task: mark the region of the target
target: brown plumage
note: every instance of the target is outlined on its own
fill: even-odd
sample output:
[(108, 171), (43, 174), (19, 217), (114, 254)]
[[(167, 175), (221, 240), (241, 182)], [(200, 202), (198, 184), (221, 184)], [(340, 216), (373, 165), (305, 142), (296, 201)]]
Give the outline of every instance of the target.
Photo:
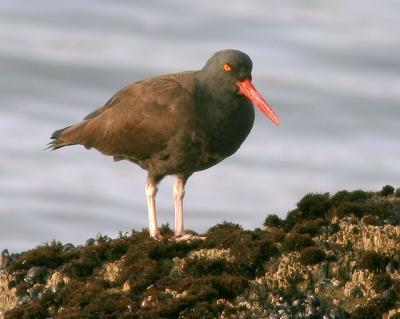
[(80, 144), (89, 149), (94, 148), (106, 155), (113, 156), (114, 160), (128, 160), (138, 164), (149, 173), (146, 189), (148, 198), (151, 237), (158, 237), (155, 214), (155, 196), (157, 183), (166, 175), (178, 175), (178, 181), (174, 188), (176, 194), (175, 207), (178, 212), (176, 236), (183, 235), (183, 213), (182, 206), (185, 182), (190, 175), (197, 171), (202, 170), (216, 164), (237, 150), (252, 128), (254, 120), (254, 109), (251, 100), (278, 125), (278, 120), (265, 102), (250, 84), (252, 63), (249, 57), (240, 51), (226, 50), (215, 54), (201, 71), (191, 71), (170, 75), (161, 76), (133, 83), (127, 86), (114, 95), (105, 105), (86, 116), (83, 121), (54, 132), (49, 147), (56, 149), (70, 145)]

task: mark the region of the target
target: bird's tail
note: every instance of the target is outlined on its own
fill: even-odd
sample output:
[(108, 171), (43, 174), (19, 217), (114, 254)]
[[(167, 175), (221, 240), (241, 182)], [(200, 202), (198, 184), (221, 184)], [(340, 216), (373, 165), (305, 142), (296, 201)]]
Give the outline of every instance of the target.
[(80, 138), (82, 130), (86, 125), (86, 121), (84, 121), (74, 125), (68, 126), (62, 129), (56, 130), (51, 136), (52, 141), (47, 144), (49, 146), (45, 149), (50, 149), (55, 150), (65, 146), (80, 144)]

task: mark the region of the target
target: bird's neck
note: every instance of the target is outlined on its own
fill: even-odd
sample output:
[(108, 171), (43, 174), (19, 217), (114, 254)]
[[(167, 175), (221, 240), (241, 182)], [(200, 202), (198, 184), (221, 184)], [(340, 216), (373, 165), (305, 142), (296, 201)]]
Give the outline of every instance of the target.
[(198, 77), (195, 82), (194, 92), (195, 102), (195, 111), (197, 114), (198, 124), (211, 134), (216, 134), (225, 128), (223, 127), (229, 125), (231, 117), (235, 115), (239, 106), (240, 99), (237, 94), (237, 92), (232, 91), (232, 88), (224, 87), (224, 82), (216, 80), (208, 81)]
[(196, 98), (199, 103), (198, 107), (204, 108), (209, 111), (211, 116), (215, 117), (218, 113), (222, 113), (226, 116), (235, 110), (238, 95), (236, 87), (231, 84), (219, 79), (215, 76), (213, 77), (202, 71), (200, 71), (195, 75), (194, 91)]

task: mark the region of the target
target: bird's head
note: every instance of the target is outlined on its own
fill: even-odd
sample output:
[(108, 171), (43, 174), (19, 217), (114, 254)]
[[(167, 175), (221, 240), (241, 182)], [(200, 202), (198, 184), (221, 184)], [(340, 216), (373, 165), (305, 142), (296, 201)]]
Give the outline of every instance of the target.
[(202, 75), (206, 78), (207, 81), (213, 81), (212, 86), (217, 86), (221, 89), (231, 92), (235, 94), (243, 95), (262, 111), (261, 112), (269, 118), (274, 124), (278, 125), (280, 124), (280, 120), (269, 105), (252, 84), (252, 77), (251, 73), (253, 64), (249, 56), (243, 52), (229, 49), (216, 52), (207, 62), (201, 71)]

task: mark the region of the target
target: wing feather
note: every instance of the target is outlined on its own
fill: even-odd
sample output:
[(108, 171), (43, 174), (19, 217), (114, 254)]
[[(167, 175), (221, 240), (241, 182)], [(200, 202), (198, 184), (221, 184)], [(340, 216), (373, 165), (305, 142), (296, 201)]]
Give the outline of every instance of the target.
[(191, 110), (190, 105), (191, 101), (192, 71), (178, 74), (158, 77), (134, 83), (125, 87), (114, 95), (105, 105), (86, 116), (82, 122), (71, 126), (58, 134), (52, 145), (64, 145), (81, 144), (88, 148), (95, 148), (107, 155), (112, 155), (118, 158), (130, 158), (141, 160), (148, 158), (166, 147), (167, 143), (185, 127), (184, 123), (189, 119)]

